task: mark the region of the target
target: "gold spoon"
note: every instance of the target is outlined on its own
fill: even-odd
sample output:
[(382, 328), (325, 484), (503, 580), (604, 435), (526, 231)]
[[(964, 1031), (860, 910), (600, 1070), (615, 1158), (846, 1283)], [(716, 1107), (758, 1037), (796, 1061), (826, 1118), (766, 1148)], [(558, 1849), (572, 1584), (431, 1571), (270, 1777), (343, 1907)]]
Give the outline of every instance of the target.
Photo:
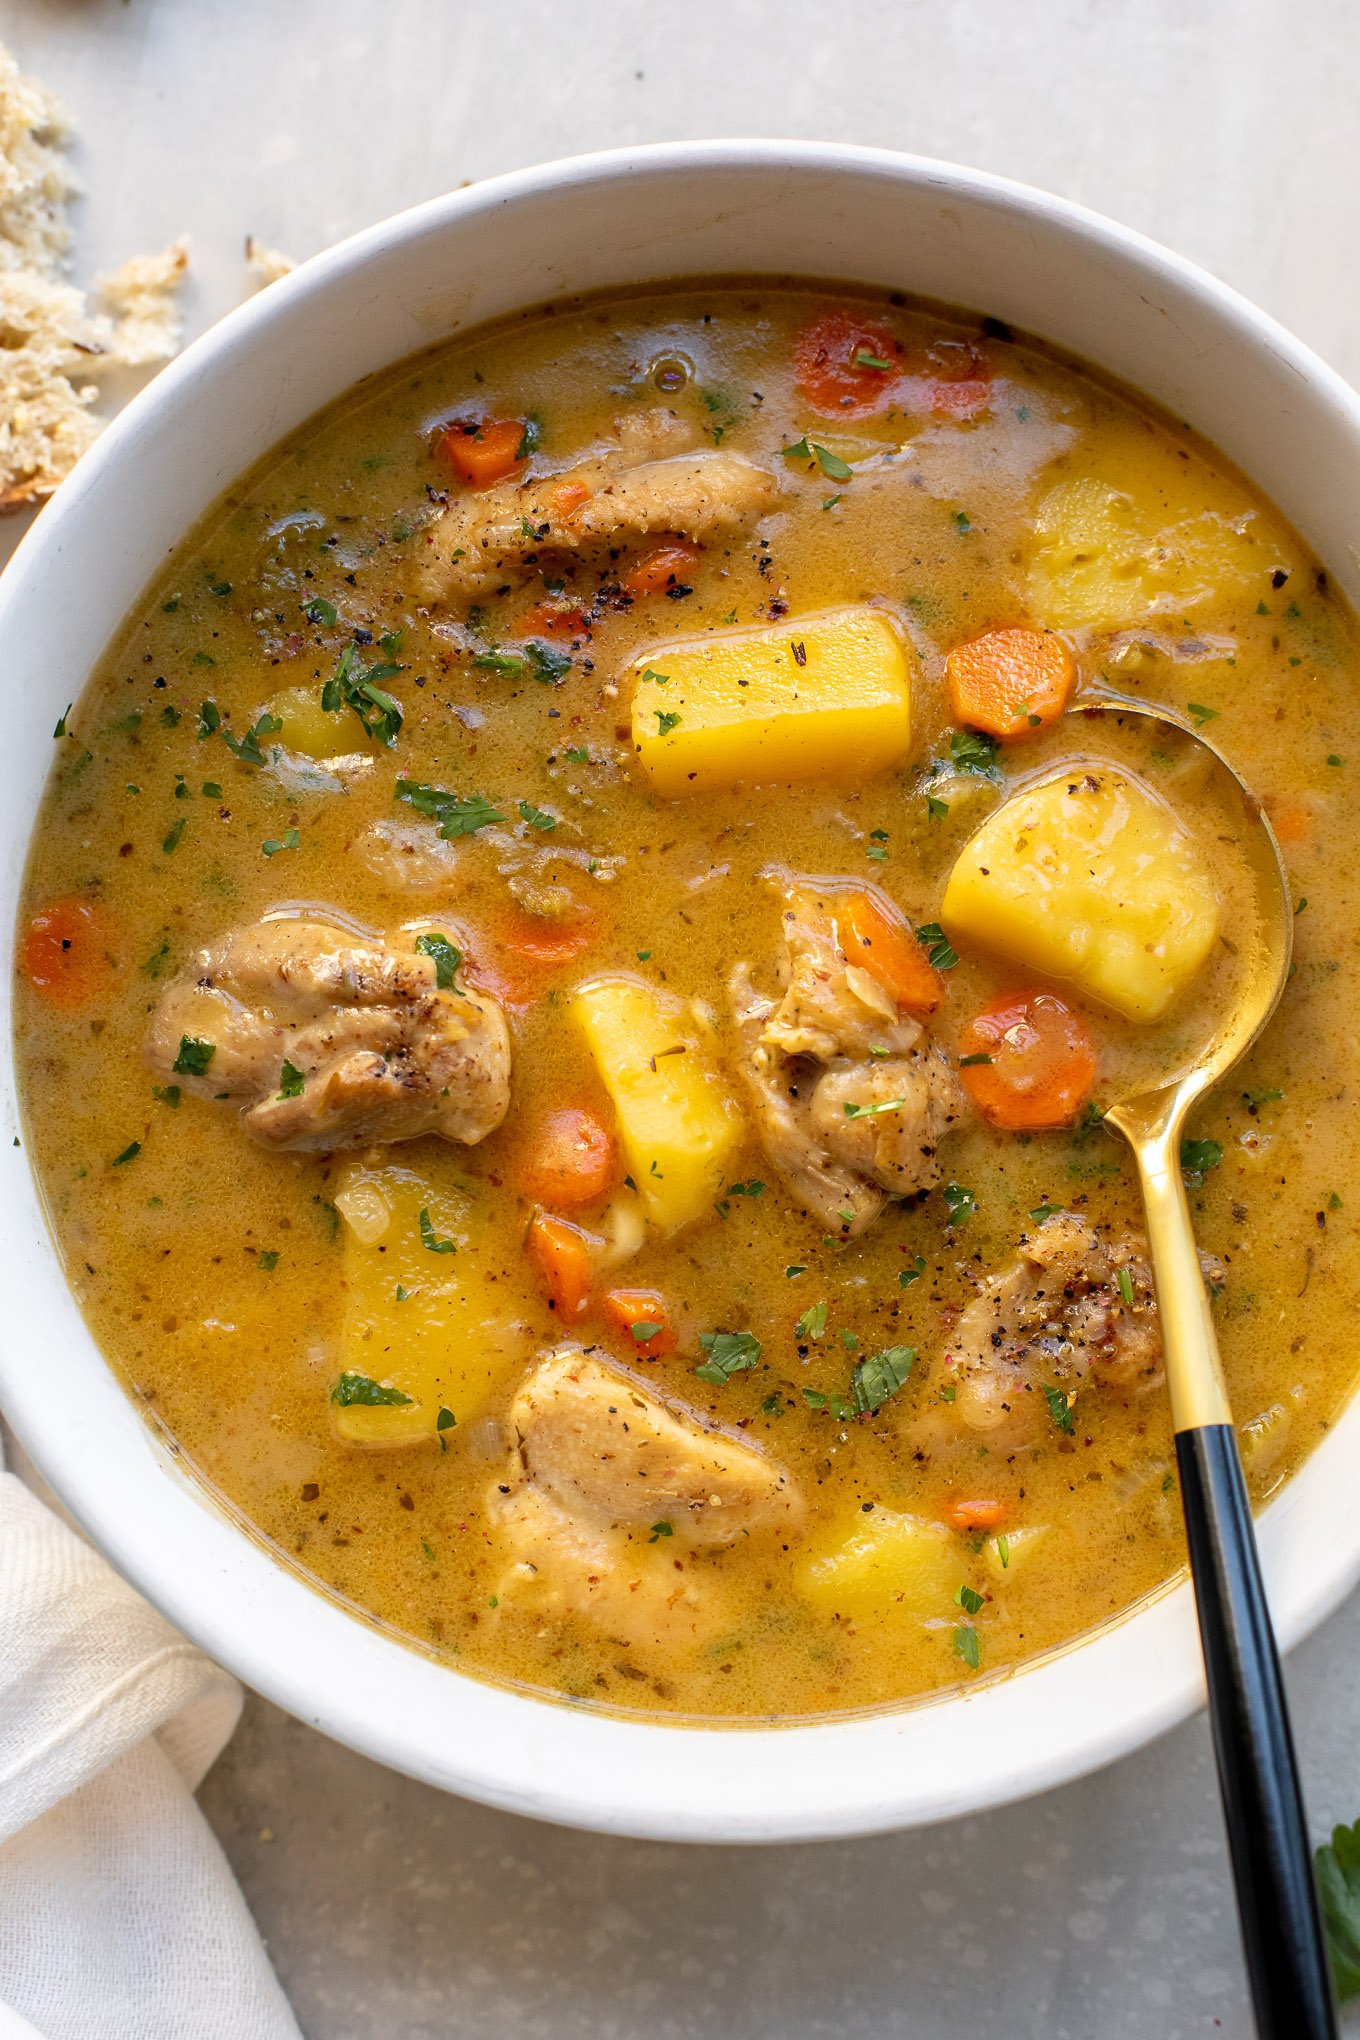
[(1245, 860), (1254, 896), (1256, 926), (1238, 947), (1242, 964), (1233, 1002), (1189, 1065), (1163, 1084), (1108, 1106), (1103, 1122), (1126, 1136), (1136, 1158), (1147, 1223), (1219, 1777), (1257, 2028), (1263, 2040), (1333, 2040), (1337, 2030), (1287, 1706), (1223, 1371), (1182, 1176), (1180, 1146), (1187, 1112), (1247, 1051), (1273, 1015), (1290, 972), (1293, 909), (1279, 847), (1259, 802), (1214, 745), (1177, 713), (1109, 695), (1082, 702), (1070, 714), (1110, 716), (1177, 732), (1210, 756), (1217, 793)]

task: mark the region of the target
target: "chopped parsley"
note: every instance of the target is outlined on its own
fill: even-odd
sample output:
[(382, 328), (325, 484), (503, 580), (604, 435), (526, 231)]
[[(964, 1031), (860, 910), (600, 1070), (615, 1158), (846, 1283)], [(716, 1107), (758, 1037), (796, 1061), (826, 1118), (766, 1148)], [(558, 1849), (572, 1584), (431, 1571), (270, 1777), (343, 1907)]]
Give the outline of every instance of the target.
[(111, 1166), (118, 1167), (133, 1161), (141, 1152), (141, 1142), (134, 1139), (120, 1154), (113, 1158)]
[(1187, 708), (1189, 713), (1193, 718), (1197, 727), (1203, 727), (1206, 722), (1218, 718), (1220, 711), (1199, 703), (1189, 702)]
[(257, 1257), (259, 1266), (265, 1273), (272, 1273), (276, 1269), (280, 1256), (279, 1250), (266, 1250), (260, 1252)]
[(791, 1279), (796, 1277), (807, 1271), (807, 1264), (788, 1264), (784, 1272), (786, 1278)]
[(182, 1036), (177, 1055), (172, 1066), (174, 1074), (198, 1077), (205, 1075), (217, 1051), (217, 1045), (211, 1041)]
[(73, 703), (68, 703), (67, 708), (58, 720), (53, 732), (53, 741), (59, 740), (67, 735), (68, 718), (72, 715)]
[[(456, 1427), (457, 1418), (450, 1409), (441, 1406), (436, 1416), (436, 1433), (439, 1439), (442, 1452), (447, 1452), (448, 1447), (444, 1433), (448, 1430)], [(432, 1558), (434, 1554), (429, 1545), (425, 1543), (424, 1548), (428, 1556)]]
[(433, 1228), (428, 1207), (422, 1207), (419, 1216), (419, 1230), (422, 1247), (431, 1252), (442, 1255), (455, 1253), (457, 1249), (456, 1243), (452, 1238), (439, 1236)]
[(901, 1345), (886, 1348), (862, 1361), (854, 1368), (851, 1379), (851, 1394), (858, 1412), (864, 1414), (877, 1409), (901, 1388), (907, 1379), (915, 1360), (915, 1348)]
[(909, 1268), (900, 1271), (898, 1276), (899, 1288), (906, 1289), (919, 1280), (925, 1272), (926, 1266), (925, 1256), (918, 1254), (914, 1261)]
[(450, 791), (398, 777), (394, 797), (410, 804), (420, 813), (437, 822), (440, 838), (450, 840), (473, 833), (485, 827), (503, 822), (508, 818), (481, 794), (461, 799)]
[(265, 710), (244, 737), (239, 739), (223, 726), (219, 728), (218, 733), (239, 762), (252, 767), (262, 767), (266, 762), (258, 741), (260, 736), (272, 734), (283, 726), (280, 719)]
[(522, 800), (518, 802), (518, 811), (522, 819), (532, 827), (540, 831), (549, 832), (554, 831), (557, 825), (556, 818), (527, 801)]
[(152, 1086), (153, 1095), (157, 1100), (173, 1110), (178, 1108), (181, 1097), (180, 1087), (176, 1085), (169, 1085), (164, 1087)]
[(958, 770), (988, 776), (995, 776), (997, 740), (979, 731), (957, 729), (951, 733), (949, 746), (951, 762)]
[(394, 744), (403, 724), (403, 711), (397, 702), (376, 683), (397, 677), (403, 668), (389, 661), (376, 664), (361, 676), (356, 673), (358, 653), (355, 644), (345, 647), (333, 676), (324, 684), (321, 704), (324, 712), (334, 713), (347, 706), (356, 714), (367, 734), (389, 748)]
[(971, 529), (971, 521), (965, 512), (959, 510), (951, 513), (952, 519), (959, 534), (966, 535)]
[(795, 1325), (795, 1338), (800, 1339), (820, 1340), (825, 1333), (828, 1313), (828, 1305), (826, 1301), (820, 1301), (816, 1304), (808, 1307), (800, 1316)]
[(583, 765), (589, 763), (589, 753), (586, 747), (571, 747), (566, 750), (565, 755), (568, 761), (576, 764)]
[(305, 1088), (305, 1074), (286, 1058), (282, 1065), (279, 1098), (284, 1099), (294, 1098), (302, 1095)]
[(305, 612), (309, 620), (325, 627), (333, 627), (337, 622), (337, 610), (326, 598), (317, 596), (306, 605)]
[(1338, 1998), (1344, 2001), (1360, 1993), (1360, 1821), (1350, 1828), (1340, 1825), (1333, 1828), (1330, 1844), (1324, 1844), (1315, 1851), (1314, 1862), (1330, 1966)]
[(949, 804), (933, 795), (927, 795), (926, 799), (928, 818), (932, 821), (943, 821), (949, 813)]
[(699, 1335), (699, 1343), (707, 1358), (695, 1371), (696, 1377), (719, 1386), (725, 1385), (734, 1373), (754, 1367), (758, 1361), (762, 1350), (761, 1342), (749, 1331), (717, 1331)]
[(300, 846), (300, 835), (297, 828), (287, 828), (282, 839), (268, 839), (262, 842), (261, 847), (263, 855), (271, 857), (285, 850), (297, 850)]
[(945, 1186), (942, 1193), (949, 1211), (949, 1224), (956, 1225), (964, 1223), (976, 1212), (976, 1204), (971, 1191), (955, 1183), (951, 1183)]
[(141, 971), (154, 979), (159, 976), (170, 954), (168, 934), (162, 938), (161, 946), (139, 965)]
[(637, 1345), (643, 1345), (659, 1335), (665, 1329), (661, 1323), (651, 1320), (640, 1320), (630, 1324), (629, 1329), (632, 1338)]
[(1042, 1224), (1050, 1217), (1061, 1214), (1064, 1208), (1060, 1205), (1053, 1204), (1045, 1200), (1040, 1206), (1031, 1210), (1029, 1216), (1035, 1223)]
[(412, 1399), (397, 1388), (380, 1383), (362, 1373), (346, 1370), (338, 1379), (331, 1392), (331, 1403), (340, 1406), (399, 1406), (411, 1404)]
[(673, 1536), (673, 1526), (669, 1520), (661, 1520), (651, 1526), (651, 1533), (648, 1539), (648, 1543), (654, 1543), (663, 1537), (668, 1538)]
[(784, 457), (793, 459), (814, 460), (826, 478), (844, 483), (852, 478), (852, 469), (846, 462), (823, 445), (809, 441), (805, 434), (797, 443), (780, 449)]
[(170, 829), (163, 841), (162, 848), (166, 856), (174, 853), (182, 837), (187, 817), (181, 815)]
[(475, 668), (493, 672), (501, 677), (512, 678), (518, 677), (523, 671), (525, 660), (522, 655), (492, 649), (474, 656), (472, 663)]
[(981, 1610), (984, 1604), (984, 1596), (966, 1584), (960, 1584), (953, 1597), (954, 1602), (970, 1616), (975, 1615)]
[(571, 658), (569, 654), (554, 648), (539, 639), (527, 643), (526, 650), (534, 676), (537, 680), (546, 685), (555, 684), (571, 668)]
[(671, 712), (653, 711), (658, 721), (658, 735), (663, 737), (671, 733), (681, 723), (681, 715), (677, 712)]
[(977, 1053), (959, 1058), (959, 1067), (982, 1066), (993, 1066), (994, 1059), (986, 1053)]
[(947, 970), (957, 966), (958, 958), (939, 923), (925, 923), (916, 928), (916, 938), (926, 950), (929, 962), (936, 970)]
[(1193, 1189), (1197, 1190), (1211, 1169), (1216, 1169), (1223, 1158), (1223, 1150), (1216, 1140), (1182, 1140), (1181, 1145), (1181, 1174)]
[(206, 700), (200, 705), (198, 735), (199, 742), (211, 737), (221, 726), (221, 714), (212, 700)]
[(1074, 1416), (1067, 1394), (1055, 1385), (1046, 1383), (1042, 1385), (1049, 1413), (1055, 1426), (1065, 1435), (1070, 1435), (1074, 1429)]
[(902, 1109), (908, 1102), (903, 1096), (868, 1105), (860, 1105), (850, 1102), (844, 1103), (843, 1110), (846, 1117), (853, 1120), (864, 1117)]
[(431, 931), (418, 936), (415, 943), (416, 951), (434, 960), (436, 968), (436, 986), (438, 990), (451, 990), (464, 997), (455, 982), (455, 975), (462, 962), (462, 955), (445, 934)]
[(961, 1624), (954, 1628), (952, 1636), (952, 1647), (955, 1655), (959, 1656), (974, 1672), (980, 1668), (980, 1646), (977, 1631), (971, 1624)]

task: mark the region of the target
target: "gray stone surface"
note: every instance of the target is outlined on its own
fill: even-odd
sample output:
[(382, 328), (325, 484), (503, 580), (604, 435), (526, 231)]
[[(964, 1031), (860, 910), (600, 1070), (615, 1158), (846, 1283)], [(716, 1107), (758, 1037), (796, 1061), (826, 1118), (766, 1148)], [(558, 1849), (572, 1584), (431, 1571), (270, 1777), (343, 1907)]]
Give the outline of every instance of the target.
[[(2, 0), (0, 34), (68, 99), (82, 130), (81, 275), (188, 230), (194, 239), (188, 327), (197, 332), (246, 294), (246, 232), (303, 256), (370, 221), (453, 185), (536, 160), (629, 141), (730, 134), (840, 138), (946, 156), (1049, 186), (1168, 241), (1271, 309), (1351, 378), (1360, 378), (1360, 126), (1354, 115), (1360, 11), (1340, 0), (1028, 0), (691, 1), (684, 9), (617, 0), (519, 0), (511, 7), (414, 0)], [(637, 1844), (549, 1829), (453, 1800), (394, 1776), (257, 1702), (202, 1792), (311, 2040), (710, 2040), (891, 2040), (1154, 2040), (1249, 2033), (1207, 1733), (1196, 1722), (1099, 1776), (986, 1818), (870, 1842), (745, 1852)], [(1353, 1601), (1291, 1660), (1296, 1719), (1314, 1828), (1360, 1813), (1360, 1605)]]

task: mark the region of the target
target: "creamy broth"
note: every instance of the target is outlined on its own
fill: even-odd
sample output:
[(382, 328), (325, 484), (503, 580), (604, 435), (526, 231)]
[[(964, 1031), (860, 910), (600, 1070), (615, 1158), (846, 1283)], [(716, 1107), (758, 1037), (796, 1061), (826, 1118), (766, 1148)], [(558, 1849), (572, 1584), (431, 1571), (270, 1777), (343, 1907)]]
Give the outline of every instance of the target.
[[(1272, 1028), (1192, 1126), (1191, 1205), (1201, 1245), (1219, 1258), (1215, 1314), (1253, 1498), (1264, 1498), (1314, 1447), (1352, 1387), (1355, 1027), (1356, 623), (1294, 533), (1211, 451), (1131, 396), (996, 329), (891, 300), (759, 283), (565, 304), (462, 337), (370, 381), (280, 445), (186, 540), (65, 720), (24, 883), (19, 952), (52, 902), (82, 903), (96, 956), (77, 998), (17, 980), (17, 1036), (30, 1152), (69, 1279), (99, 1345), (158, 1426), (252, 1529), (319, 1587), (463, 1670), (584, 1703), (704, 1717), (784, 1718), (891, 1703), (1007, 1670), (1128, 1609), (1184, 1563), (1170, 1426), (1158, 1380), (1040, 1379), (1021, 1431), (971, 1429), (954, 1408), (950, 1339), (981, 1284), (1059, 1211), (1120, 1240), (1141, 1225), (1133, 1166), (1098, 1110), (1232, 987), (1229, 942), (1152, 1028), (1069, 992), (1094, 1049), (1096, 1075), (1059, 1129), (1000, 1131), (965, 1103), (939, 1141), (938, 1178), (889, 1201), (857, 1237), (808, 1212), (761, 1147), (731, 1011), (733, 964), (772, 989), (783, 911), (767, 872), (877, 889), (919, 929), (939, 922), (946, 879), (971, 835), (1012, 791), (1064, 770), (1133, 774), (1173, 810), (1215, 879), (1221, 936), (1240, 928), (1237, 877), (1192, 754), (1111, 722), (1067, 718), (994, 747), (965, 742), (946, 689), (946, 655), (991, 631), (1051, 627), (1075, 663), (1078, 695), (1109, 685), (1202, 722), (1274, 816), (1298, 900), (1295, 972)], [(504, 1122), (473, 1145), (433, 1136), (310, 1152), (257, 1145), (237, 1109), (144, 1059), (157, 1005), (202, 950), (276, 910), (335, 917), (407, 951), (418, 928), (458, 950), (463, 985), (507, 1012), (513, 1062)], [(786, 1472), (802, 1506), (724, 1542), (689, 1535), (681, 1512), (631, 1529), (614, 1552), (622, 1615), (527, 1579), (496, 1512), (526, 1371), (566, 1339)], [(866, 604), (887, 619), (911, 674), (911, 743), (896, 764), (848, 783), (748, 784), (661, 798), (640, 761), (631, 715), (634, 679), (705, 636), (799, 623)], [(578, 1018), (577, 989), (601, 978), (641, 985), (710, 1072), (736, 1131), (706, 1209), (669, 1237), (642, 1227), (620, 1156), (603, 1191), (560, 1212), (594, 1243), (596, 1305), (564, 1324), (525, 1237), (544, 1192), (533, 1141), (546, 1113), (580, 1105), (612, 1135), (615, 1115)], [(658, 410), (684, 447), (735, 454), (773, 480), (768, 504), (635, 581), (668, 527), (575, 550), (540, 542), (526, 517), (521, 565), (431, 599), (429, 560), (467, 497), (444, 436), (453, 422), (513, 421), (517, 478), (561, 474)], [(449, 1422), (414, 1444), (352, 1443), (339, 1379), (399, 1382), (403, 1342), (453, 1341)], [(942, 990), (927, 1033), (956, 1067), (966, 1024), (1003, 991), (1044, 983), (986, 946), (924, 941)], [(914, 1522), (909, 1591), (836, 1594), (825, 1566), (873, 1524)], [(873, 333), (836, 393), (809, 400), (806, 334), (838, 309)], [(609, 1286), (656, 1296), (677, 1342), (660, 1356), (597, 1303)], [(489, 802), (498, 818), (440, 843), (411, 786)], [(386, 1197), (396, 1230), (361, 1240), (364, 1184)], [(446, 864), (413, 892), (400, 830)], [(339, 733), (323, 760), (296, 743), (322, 714)], [(700, 1338), (750, 1334), (731, 1371)], [(377, 693), (323, 709), (336, 676)], [(684, 1621), (635, 1616), (683, 1592)], [(358, 1421), (376, 1438), (401, 1388)]]

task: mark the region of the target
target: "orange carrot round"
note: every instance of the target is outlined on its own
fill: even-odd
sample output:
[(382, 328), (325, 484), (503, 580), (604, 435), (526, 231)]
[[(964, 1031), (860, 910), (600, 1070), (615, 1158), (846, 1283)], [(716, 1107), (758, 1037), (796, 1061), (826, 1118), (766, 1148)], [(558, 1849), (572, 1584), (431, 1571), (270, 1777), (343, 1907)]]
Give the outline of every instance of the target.
[(504, 914), (487, 937), (472, 936), (465, 952), (467, 981), (515, 1007), (533, 1004), (554, 977), (567, 965), (589, 948), (600, 932), (599, 916), (587, 913), (559, 922), (542, 919), (516, 909)]
[(957, 722), (982, 730), (1003, 741), (1014, 743), (1036, 738), (1065, 711), (1077, 677), (1072, 657), (1062, 640), (1050, 633), (1014, 628), (991, 633), (951, 650), (946, 661), (946, 679), (953, 714)]
[(445, 433), (441, 442), (442, 451), (460, 477), (472, 489), (484, 489), (508, 477), (520, 464), (519, 450), (526, 432), (522, 421), (487, 421), (479, 422), (455, 422)]
[(600, 1299), (601, 1309), (627, 1336), (632, 1356), (649, 1360), (659, 1359), (674, 1350), (677, 1344), (677, 1336), (670, 1323), (664, 1298), (658, 1291), (639, 1289), (620, 1289), (605, 1293)]
[(549, 1111), (527, 1128), (522, 1138), (517, 1178), (523, 1194), (536, 1202), (570, 1210), (598, 1199), (611, 1187), (616, 1175), (616, 1149), (609, 1131), (591, 1111), (581, 1106), (562, 1106)]
[(22, 940), (22, 969), (28, 980), (50, 1003), (66, 1010), (76, 1010), (92, 1003), (111, 988), (116, 968), (112, 923), (99, 907), (75, 896), (57, 899), (31, 918)]
[(834, 914), (840, 941), (848, 962), (869, 972), (897, 1002), (900, 1009), (919, 1015), (929, 1015), (939, 1008), (944, 994), (943, 982), (916, 939), (908, 923), (891, 903), (858, 886), (835, 895)]
[(943, 1513), (943, 1520), (950, 1527), (961, 1532), (996, 1530), (1005, 1522), (1010, 1512), (1009, 1505), (1002, 1501), (988, 1498), (956, 1497), (949, 1502)]
[(654, 549), (641, 557), (623, 577), (622, 585), (625, 592), (637, 598), (687, 588), (702, 557), (702, 551), (698, 545), (685, 541), (678, 541)]
[(535, 603), (522, 620), (519, 634), (524, 638), (539, 636), (570, 638), (580, 638), (589, 634), (590, 624), (583, 610), (558, 596), (548, 596)]
[(538, 1211), (531, 1222), (526, 1241), (528, 1255), (548, 1293), (557, 1316), (564, 1322), (575, 1322), (586, 1314), (594, 1274), (590, 1239), (580, 1228), (566, 1220), (544, 1211)]
[(1025, 1131), (1060, 1128), (1073, 1122), (1094, 1081), (1097, 1055), (1083, 1017), (1056, 993), (1044, 991), (1006, 993), (996, 998), (963, 1027), (959, 1039), (960, 1076), (981, 1115), (1000, 1130)]
[(888, 405), (901, 377), (902, 346), (889, 329), (860, 315), (833, 311), (814, 320), (799, 336), (795, 346), (795, 378), (798, 391), (820, 414), (831, 418), (868, 416)]

